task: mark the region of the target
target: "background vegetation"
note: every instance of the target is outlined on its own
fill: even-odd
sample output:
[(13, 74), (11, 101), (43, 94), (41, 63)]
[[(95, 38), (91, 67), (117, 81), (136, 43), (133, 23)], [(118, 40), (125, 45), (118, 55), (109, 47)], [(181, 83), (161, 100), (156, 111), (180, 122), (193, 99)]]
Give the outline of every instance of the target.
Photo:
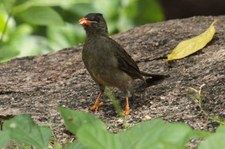
[(152, 22), (162, 21), (164, 17), (160, 6), (156, 0), (80, 0), (0, 0), (0, 61), (6, 61), (13, 58), (26, 56), (43, 54), (79, 44), (83, 41), (85, 34), (83, 30), (78, 23), (78, 19), (90, 12), (99, 12), (104, 14), (108, 24), (110, 34), (125, 31), (135, 26)]
[(224, 137), (225, 139), (225, 126), (219, 126), (216, 131), (213, 133), (201, 130), (194, 130), (186, 124), (174, 122), (175, 123), (169, 123), (160, 119), (153, 119), (149, 121), (145, 121), (127, 129), (116, 134), (107, 131), (107, 126), (99, 119), (93, 116), (92, 114), (84, 112), (76, 111), (64, 108), (59, 108), (58, 110), (64, 122), (65, 126), (72, 134), (76, 135), (76, 140), (71, 143), (67, 143), (62, 145), (56, 141), (52, 134), (52, 130), (48, 127), (44, 126), (38, 126), (29, 115), (20, 115), (4, 122), (3, 129), (0, 133), (1, 140), (0, 141), (0, 149), (6, 146), (9, 148), (21, 148), (25, 149), (27, 148), (46, 149), (50, 148), (59, 149), (123, 149), (188, 149), (191, 141), (196, 141), (197, 139), (200, 143), (195, 146), (196, 149), (221, 149), (225, 148)]

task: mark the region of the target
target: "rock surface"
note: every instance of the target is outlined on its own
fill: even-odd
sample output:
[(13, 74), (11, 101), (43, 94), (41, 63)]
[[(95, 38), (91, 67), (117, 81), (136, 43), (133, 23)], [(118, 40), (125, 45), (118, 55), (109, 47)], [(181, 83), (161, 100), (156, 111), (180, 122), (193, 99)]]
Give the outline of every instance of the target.
[[(142, 92), (137, 89), (135, 99), (130, 102), (132, 110), (131, 115), (128, 116), (127, 122), (132, 125), (144, 120), (159, 117), (169, 121), (177, 121), (186, 123), (196, 129), (213, 130), (217, 123), (213, 122), (199, 107), (198, 103), (189, 97), (188, 89), (191, 87), (198, 90), (201, 85), (206, 84), (202, 89), (203, 108), (210, 113), (225, 118), (225, 19), (224, 15), (219, 17), (194, 17), (186, 19), (174, 20), (141, 26), (119, 34), (112, 36), (115, 40), (119, 42), (138, 63), (141, 70), (148, 72), (160, 72), (170, 74), (170, 77), (157, 84), (151, 85)], [(89, 106), (94, 102), (98, 92), (98, 88), (85, 69), (81, 59), (81, 55), (82, 45), (71, 48), (63, 49), (58, 52), (36, 57), (27, 57), (13, 60), (9, 62), (0, 64), (0, 121), (11, 115), (16, 115), (24, 113), (31, 114), (37, 123), (50, 125), (54, 128), (56, 136), (63, 142), (67, 135), (64, 133), (60, 116), (57, 110), (57, 106), (62, 106), (77, 110), (88, 111), (99, 117), (108, 124), (111, 131), (116, 131), (121, 128), (122, 122), (120, 118), (116, 113), (110, 100), (104, 97), (105, 107), (94, 113), (88, 110)], [(215, 25), (217, 32), (213, 40), (202, 50), (186, 58), (170, 63), (160, 60), (151, 60), (170, 53), (175, 46), (181, 41), (199, 34), (205, 31), (215, 18), (219, 21)], [(124, 95), (115, 89), (114, 95), (121, 101), (121, 105), (124, 106)], [(136, 86), (140, 85), (142, 81), (137, 81)]]

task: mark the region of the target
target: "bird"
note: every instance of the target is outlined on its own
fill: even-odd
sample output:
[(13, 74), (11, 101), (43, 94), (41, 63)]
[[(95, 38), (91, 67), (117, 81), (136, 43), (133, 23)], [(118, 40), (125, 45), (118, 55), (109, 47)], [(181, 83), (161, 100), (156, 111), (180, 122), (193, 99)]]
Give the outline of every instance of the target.
[(103, 102), (100, 101), (101, 96), (104, 94), (104, 90), (106, 86), (111, 87), (115, 87), (123, 91), (126, 95), (125, 99), (126, 99), (125, 107), (123, 113), (125, 116), (129, 115), (131, 110), (129, 104), (129, 99), (134, 95), (134, 90), (133, 83), (135, 79), (140, 79), (144, 81), (146, 79), (142, 76), (154, 78), (152, 77), (162, 78), (167, 77), (167, 75), (159, 74), (153, 74), (144, 72), (140, 70), (136, 63), (132, 58), (125, 50), (121, 45), (111, 38), (110, 38), (108, 34), (108, 30), (106, 22), (102, 14), (100, 13), (89, 13), (80, 19), (79, 18), (79, 23), (84, 29), (86, 33), (86, 38), (83, 46), (82, 55), (82, 59), (85, 66), (90, 75), (94, 81), (98, 84), (100, 91), (93, 106), (90, 107), (91, 110), (98, 110), (99, 107), (103, 106)]

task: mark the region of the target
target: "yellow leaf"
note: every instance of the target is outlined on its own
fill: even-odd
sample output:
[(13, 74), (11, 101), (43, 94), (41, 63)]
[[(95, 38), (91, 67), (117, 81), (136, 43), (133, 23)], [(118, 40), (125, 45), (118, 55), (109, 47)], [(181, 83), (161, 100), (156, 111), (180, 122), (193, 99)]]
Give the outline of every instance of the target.
[(169, 61), (183, 58), (196, 52), (204, 47), (205, 47), (206, 44), (211, 41), (216, 31), (214, 25), (216, 23), (216, 19), (205, 32), (197, 36), (190, 39), (185, 40), (181, 42), (173, 49), (172, 53), (167, 55), (167, 60)]

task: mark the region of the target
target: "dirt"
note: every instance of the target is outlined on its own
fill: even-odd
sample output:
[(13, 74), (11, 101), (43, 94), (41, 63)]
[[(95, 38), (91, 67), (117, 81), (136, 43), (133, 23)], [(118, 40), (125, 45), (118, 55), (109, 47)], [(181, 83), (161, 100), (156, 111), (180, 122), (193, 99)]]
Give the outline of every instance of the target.
[[(188, 89), (191, 87), (199, 90), (200, 86), (205, 84), (202, 89), (203, 108), (211, 114), (215, 114), (225, 119), (225, 31), (225, 16), (218, 17), (194, 17), (186, 19), (174, 20), (141, 26), (111, 37), (121, 44), (126, 50), (137, 62), (141, 70), (148, 72), (155, 72), (169, 74), (171, 76), (156, 84), (147, 87), (144, 92), (137, 88), (143, 83), (136, 80), (136, 92), (135, 97), (130, 103), (132, 110), (131, 114), (127, 117), (127, 121), (131, 126), (145, 120), (160, 117), (168, 121), (173, 121), (183, 122), (188, 124), (195, 129), (213, 130), (219, 124), (210, 119), (204, 113), (199, 107), (198, 103), (189, 97)], [(54, 129), (54, 133), (60, 142), (65, 142), (73, 138), (64, 129), (57, 107), (61, 106), (70, 108), (75, 110), (86, 111), (92, 113), (96, 116), (101, 118), (109, 127), (111, 131), (116, 132), (122, 128), (122, 123), (121, 119), (115, 111), (111, 102), (106, 96), (101, 100), (105, 102), (105, 107), (101, 108), (96, 112), (89, 111), (89, 106), (93, 104), (98, 92), (98, 88), (84, 67), (81, 58), (82, 45), (64, 49), (57, 52), (35, 57), (27, 57), (13, 60), (9, 62), (0, 64), (0, 120), (3, 121), (8, 117), (24, 113), (31, 114), (37, 123), (50, 126)], [(181, 41), (199, 34), (205, 31), (215, 18), (218, 20), (216, 27), (217, 32), (211, 42), (202, 50), (186, 58), (169, 63), (162, 60), (151, 60), (155, 58), (167, 55)], [(113, 88), (115, 96), (121, 101), (121, 106), (124, 107), (124, 94)]]

